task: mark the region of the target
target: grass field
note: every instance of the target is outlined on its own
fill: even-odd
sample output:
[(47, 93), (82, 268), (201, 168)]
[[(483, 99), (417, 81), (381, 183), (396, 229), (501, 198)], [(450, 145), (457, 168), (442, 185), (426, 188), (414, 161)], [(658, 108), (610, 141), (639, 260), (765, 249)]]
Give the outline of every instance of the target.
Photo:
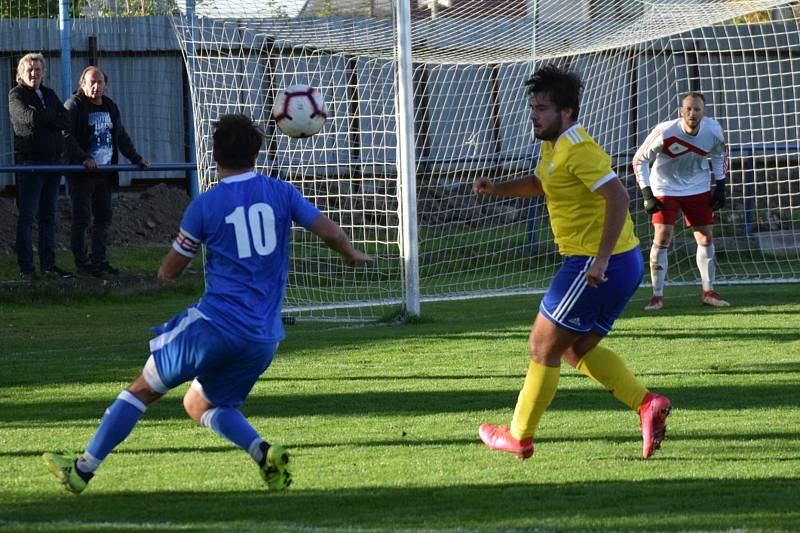
[(81, 451), (106, 407), (140, 369), (147, 355), (148, 328), (161, 322), (197, 296), (185, 287), (141, 295), (66, 298), (50, 305), (10, 297), (0, 300), (0, 447), (5, 473), (0, 484), (0, 528), (6, 531), (289, 531), (485, 530), (800, 531), (800, 284), (721, 287), (736, 306), (720, 311), (701, 307), (696, 287), (670, 288), (667, 308), (658, 315), (641, 311), (648, 293), (641, 289), (606, 344), (620, 352), (646, 385), (671, 397), (674, 407), (664, 448), (648, 461), (642, 461), (638, 418), (591, 381), (565, 366), (559, 391), (540, 427), (533, 459), (524, 462), (485, 449), (475, 437), (481, 421), (508, 422), (527, 365), (526, 338), (539, 296), (423, 305), (423, 319), (415, 324), (349, 326), (301, 321), (291, 327), (274, 363), (257, 384), (243, 411), (268, 440), (283, 444), (293, 453), (294, 483), (286, 493), (267, 494), (250, 458), (209, 431), (194, 427), (181, 409), (183, 386), (150, 408), (131, 436), (108, 459), (83, 495), (72, 497), (38, 463), (43, 451)]

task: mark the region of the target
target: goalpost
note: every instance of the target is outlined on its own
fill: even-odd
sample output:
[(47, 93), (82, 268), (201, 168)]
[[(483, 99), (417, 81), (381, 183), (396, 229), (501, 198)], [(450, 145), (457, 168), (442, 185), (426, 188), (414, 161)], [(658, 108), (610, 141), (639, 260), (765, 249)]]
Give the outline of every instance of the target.
[[(644, 252), (650, 248), (651, 228), (631, 171), (632, 155), (656, 123), (677, 116), (680, 95), (691, 90), (705, 93), (708, 116), (718, 119), (726, 131), (730, 157), (728, 208), (719, 213), (715, 231), (718, 283), (800, 281), (800, 1), (762, 0), (399, 0), (333, 0), (321, 1), (205, 0), (175, 15), (175, 28), (186, 57), (192, 94), (200, 188), (204, 191), (216, 181), (210, 146), (210, 125), (219, 115), (238, 111), (252, 116), (269, 135), (257, 164), (261, 172), (291, 182), (348, 232), (356, 244), (377, 257), (375, 264), (351, 271), (304, 230), (296, 229), (284, 311), (297, 316), (359, 320), (418, 313), (422, 301), (542, 291), (559, 264), (542, 200), (476, 199), (470, 186), (478, 175), (504, 181), (528, 174), (535, 165), (538, 149), (530, 130), (524, 82), (536, 67), (554, 62), (579, 72), (585, 83), (579, 121), (612, 156), (616, 171), (632, 195), (631, 209)], [(306, 140), (289, 139), (277, 132), (268, 114), (278, 89), (296, 83), (308, 83), (322, 90), (331, 113), (323, 132)], [(678, 226), (670, 254), (669, 283), (699, 283), (692, 236)]]

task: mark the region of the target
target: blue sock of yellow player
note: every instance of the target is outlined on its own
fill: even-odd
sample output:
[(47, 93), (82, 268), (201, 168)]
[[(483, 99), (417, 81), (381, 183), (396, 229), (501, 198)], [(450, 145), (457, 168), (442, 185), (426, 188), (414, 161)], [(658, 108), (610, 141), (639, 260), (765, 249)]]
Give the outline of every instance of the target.
[(629, 370), (622, 358), (610, 349), (597, 345), (582, 357), (576, 368), (602, 385), (613, 394), (613, 396), (633, 410), (637, 411), (648, 391)]
[(108, 407), (98, 428), (87, 446), (86, 451), (91, 456), (89, 466), (84, 466), (85, 462), (80, 464), (81, 470), (94, 471), (110, 452), (128, 436), (146, 410), (147, 406), (128, 390), (124, 390), (120, 393), (115, 401)]
[(222, 437), (228, 440), (249, 453), (258, 461), (256, 455), (261, 455), (261, 451), (257, 451), (259, 443), (263, 440), (258, 433), (249, 423), (241, 412), (237, 409), (231, 408), (217, 407), (204, 412), (201, 418), (201, 426), (209, 428)]
[(516, 439), (521, 440), (534, 435), (542, 416), (554, 398), (560, 377), (560, 368), (545, 366), (531, 360), (523, 387), (519, 394), (512, 422), (509, 429), (512, 436)]

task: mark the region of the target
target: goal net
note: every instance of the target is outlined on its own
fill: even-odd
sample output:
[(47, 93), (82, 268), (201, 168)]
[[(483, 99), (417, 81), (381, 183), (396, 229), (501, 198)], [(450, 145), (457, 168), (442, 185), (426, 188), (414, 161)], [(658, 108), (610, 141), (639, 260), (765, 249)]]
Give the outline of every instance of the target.
[[(552, 62), (580, 72), (585, 84), (579, 121), (612, 156), (614, 168), (632, 195), (631, 209), (645, 255), (653, 234), (631, 168), (632, 155), (657, 123), (677, 116), (681, 94), (691, 90), (705, 94), (708, 115), (718, 120), (726, 130), (730, 158), (728, 207), (719, 212), (715, 229), (718, 284), (800, 280), (799, 100), (800, 96), (800, 1), (764, 0), (411, 0), (407, 24), (394, 0), (203, 0), (175, 16), (176, 31), (185, 54), (192, 94), (200, 188), (208, 189), (216, 179), (210, 144), (211, 123), (222, 114), (240, 112), (252, 116), (269, 135), (258, 161), (259, 171), (294, 184), (376, 259), (374, 264), (354, 270), (343, 267), (338, 258), (304, 230), (296, 229), (285, 310), (297, 316), (369, 319), (391, 316), (408, 306), (408, 286), (420, 301), (542, 291), (560, 263), (542, 199), (476, 199), (470, 188), (479, 175), (505, 181), (527, 175), (534, 168), (539, 151), (530, 129), (524, 83), (536, 67)], [(281, 136), (268, 116), (277, 90), (295, 83), (309, 83), (322, 91), (331, 115), (322, 133), (302, 141)], [(670, 254), (669, 283), (698, 283), (694, 239), (679, 220)], [(402, 115), (413, 111), (413, 169), (401, 161)], [(411, 93), (398, 90), (404, 74), (411, 78)], [(409, 37), (410, 50), (397, 48), (405, 31)], [(411, 54), (410, 72), (404, 69), (403, 52)], [(410, 248), (403, 235), (412, 235), (415, 246)]]

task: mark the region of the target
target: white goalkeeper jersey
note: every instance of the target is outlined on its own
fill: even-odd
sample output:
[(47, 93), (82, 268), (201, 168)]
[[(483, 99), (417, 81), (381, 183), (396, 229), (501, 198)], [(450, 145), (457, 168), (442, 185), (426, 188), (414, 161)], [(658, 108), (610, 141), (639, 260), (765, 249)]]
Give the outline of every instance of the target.
[(650, 185), (654, 196), (688, 196), (710, 191), (709, 159), (715, 180), (725, 179), (728, 165), (727, 153), (722, 126), (715, 120), (705, 116), (701, 121), (698, 131), (695, 135), (689, 135), (682, 130), (680, 118), (660, 123), (650, 134), (636, 153), (633, 160), (633, 169), (640, 189)]

